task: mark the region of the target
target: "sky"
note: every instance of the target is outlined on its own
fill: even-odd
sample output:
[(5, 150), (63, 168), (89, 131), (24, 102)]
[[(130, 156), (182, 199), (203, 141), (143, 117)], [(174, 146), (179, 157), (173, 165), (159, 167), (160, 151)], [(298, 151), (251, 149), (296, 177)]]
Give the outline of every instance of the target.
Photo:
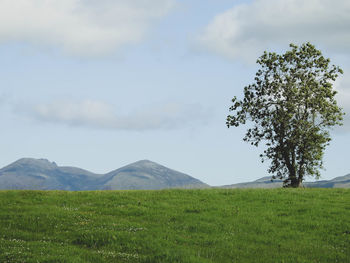
[(147, 159), (188, 174), (211, 185), (222, 185), (255, 180), (267, 175), (268, 163), (261, 164), (259, 156), (262, 149), (253, 147), (242, 140), (248, 126), (227, 129), (225, 122), (233, 96), (242, 97), (244, 86), (253, 83), (257, 69), (256, 60), (265, 50), (281, 53), (288, 49), (290, 43), (300, 44), (309, 41), (336, 65), (344, 69), (344, 74), (334, 83), (339, 104), (347, 114), (343, 126), (331, 130), (332, 141), (325, 151), (322, 179), (329, 179), (350, 173), (348, 158), (350, 133), (350, 1), (344, 0), (109, 0), (0, 0), (0, 168), (22, 157), (45, 158), (62, 166), (76, 166), (97, 173), (105, 173), (136, 161)]

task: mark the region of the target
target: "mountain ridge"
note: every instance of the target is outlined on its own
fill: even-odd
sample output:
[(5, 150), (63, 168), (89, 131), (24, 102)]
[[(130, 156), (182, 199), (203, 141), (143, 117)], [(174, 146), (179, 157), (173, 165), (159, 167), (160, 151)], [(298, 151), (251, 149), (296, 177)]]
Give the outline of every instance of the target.
[(120, 190), (127, 188), (128, 189), (142, 189), (146, 190), (151, 189), (178, 188), (199, 188), (208, 187), (208, 185), (204, 185), (201, 181), (185, 174), (148, 160), (140, 160), (117, 169), (110, 172), (104, 176), (109, 180), (104, 184), (109, 188)]
[(127, 165), (112, 171), (105, 174), (97, 174), (80, 168), (68, 166), (58, 166), (55, 162), (51, 162), (46, 159), (22, 158), (0, 169), (0, 189), (18, 189), (41, 190), (107, 190), (119, 190), (142, 189), (147, 190), (173, 188), (205, 188), (210, 186), (186, 174), (173, 170), (149, 160), (141, 160)]
[[(263, 177), (254, 181), (250, 182), (246, 182), (233, 184), (229, 185), (219, 186), (219, 188), (274, 188), (278, 188), (283, 187), (283, 180), (277, 179), (271, 180), (271, 177), (266, 176), (268, 177)], [(350, 174), (346, 174), (348, 175), (336, 177), (330, 180), (322, 180), (311, 182), (305, 182), (304, 181), (303, 186), (307, 188), (350, 188)]]
[[(209, 188), (210, 186), (195, 178), (146, 159), (137, 161), (103, 174), (94, 173), (77, 167), (67, 166), (58, 166), (55, 162), (51, 162), (46, 159), (22, 158), (0, 169), (0, 190), (22, 189), (35, 190), (67, 190), (71, 191), (92, 190), (153, 190), (173, 188)], [(278, 179), (271, 181), (271, 177), (267, 176), (254, 181), (214, 187), (215, 188), (278, 188), (283, 186), (283, 181)], [(323, 180), (312, 182), (305, 182), (303, 187), (312, 188), (316, 187), (323, 188), (350, 188), (350, 174), (334, 178), (330, 180)]]

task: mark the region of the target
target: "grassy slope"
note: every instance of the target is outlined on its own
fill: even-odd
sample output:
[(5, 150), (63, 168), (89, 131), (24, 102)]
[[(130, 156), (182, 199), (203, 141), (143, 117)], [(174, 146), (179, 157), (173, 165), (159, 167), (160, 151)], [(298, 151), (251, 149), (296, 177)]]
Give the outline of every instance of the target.
[(207, 190), (122, 191), (73, 192), (53, 191), (0, 191), (0, 262), (183, 262), (339, 262), (350, 262), (350, 190), (342, 189), (304, 189), (236, 190), (211, 189)]

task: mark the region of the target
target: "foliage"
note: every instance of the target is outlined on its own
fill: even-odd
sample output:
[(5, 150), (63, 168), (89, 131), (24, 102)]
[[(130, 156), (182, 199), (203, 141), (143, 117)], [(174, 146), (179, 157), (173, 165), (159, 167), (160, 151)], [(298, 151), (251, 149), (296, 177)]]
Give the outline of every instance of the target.
[(350, 189), (294, 189), (248, 190), (209, 189), (205, 190), (124, 191), (65, 192), (61, 191), (0, 191), (0, 262), (94, 262), (147, 262), (154, 263), (179, 262), (183, 263), (196, 262), (286, 262), (350, 262)]
[(253, 127), (247, 130), (244, 140), (256, 146), (262, 141), (266, 141), (266, 150), (261, 154), (262, 160), (271, 159), (269, 173), (273, 174), (273, 178), (285, 179), (284, 186), (300, 187), (306, 175), (318, 178), (320, 174), (319, 170), (322, 166), (322, 159), (324, 151), (330, 140), (329, 129), (335, 125), (341, 125), (343, 112), (337, 105), (335, 98), (336, 93), (333, 89), (333, 83), (342, 71), (339, 67), (330, 64), (330, 60), (323, 57), (321, 51), (317, 50), (312, 44), (306, 43), (299, 47), (291, 44), (291, 49), (282, 55), (265, 52), (256, 62), (262, 67), (257, 71), (254, 83), (244, 88), (244, 99), (240, 101), (235, 96), (232, 101), (233, 105), (229, 108), (234, 114), (227, 116), (227, 126), (238, 126), (249, 121), (253, 122)]

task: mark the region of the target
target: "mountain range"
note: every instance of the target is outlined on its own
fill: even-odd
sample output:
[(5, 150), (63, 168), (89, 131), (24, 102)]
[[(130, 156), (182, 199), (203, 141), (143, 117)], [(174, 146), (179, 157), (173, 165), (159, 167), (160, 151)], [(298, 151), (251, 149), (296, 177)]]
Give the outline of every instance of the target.
[[(74, 167), (58, 166), (55, 162), (51, 162), (45, 159), (22, 158), (0, 170), (0, 190), (22, 189), (35, 190), (67, 190), (71, 191), (92, 190), (152, 190), (174, 188), (209, 188), (210, 186), (188, 175), (168, 168), (148, 160), (142, 160), (125, 166), (105, 174), (96, 174), (83, 169)], [(222, 186), (219, 188), (275, 188), (282, 187), (282, 180), (277, 180), (271, 181), (271, 177), (264, 177), (255, 181)], [(350, 188), (350, 174), (329, 180), (322, 180), (314, 182), (308, 182), (304, 183), (304, 187), (341, 188)]]
[(79, 168), (58, 166), (55, 162), (51, 162), (46, 159), (41, 159), (23, 158), (1, 169), (0, 170), (0, 189), (19, 189), (42, 190), (69, 190), (73, 191), (82, 190), (116, 190), (145, 189), (143, 190), (174, 188), (205, 188), (210, 186), (188, 175), (184, 174), (147, 160), (142, 160), (125, 166), (105, 174), (96, 174)]
[[(311, 182), (305, 182), (304, 181), (303, 186), (307, 188), (350, 188), (350, 174), (347, 175), (338, 177), (337, 177), (331, 180), (322, 180)], [(221, 186), (220, 188), (281, 188), (283, 185), (283, 180), (276, 179), (272, 181), (271, 182), (271, 177), (264, 177), (252, 182), (239, 183), (230, 185)]]

